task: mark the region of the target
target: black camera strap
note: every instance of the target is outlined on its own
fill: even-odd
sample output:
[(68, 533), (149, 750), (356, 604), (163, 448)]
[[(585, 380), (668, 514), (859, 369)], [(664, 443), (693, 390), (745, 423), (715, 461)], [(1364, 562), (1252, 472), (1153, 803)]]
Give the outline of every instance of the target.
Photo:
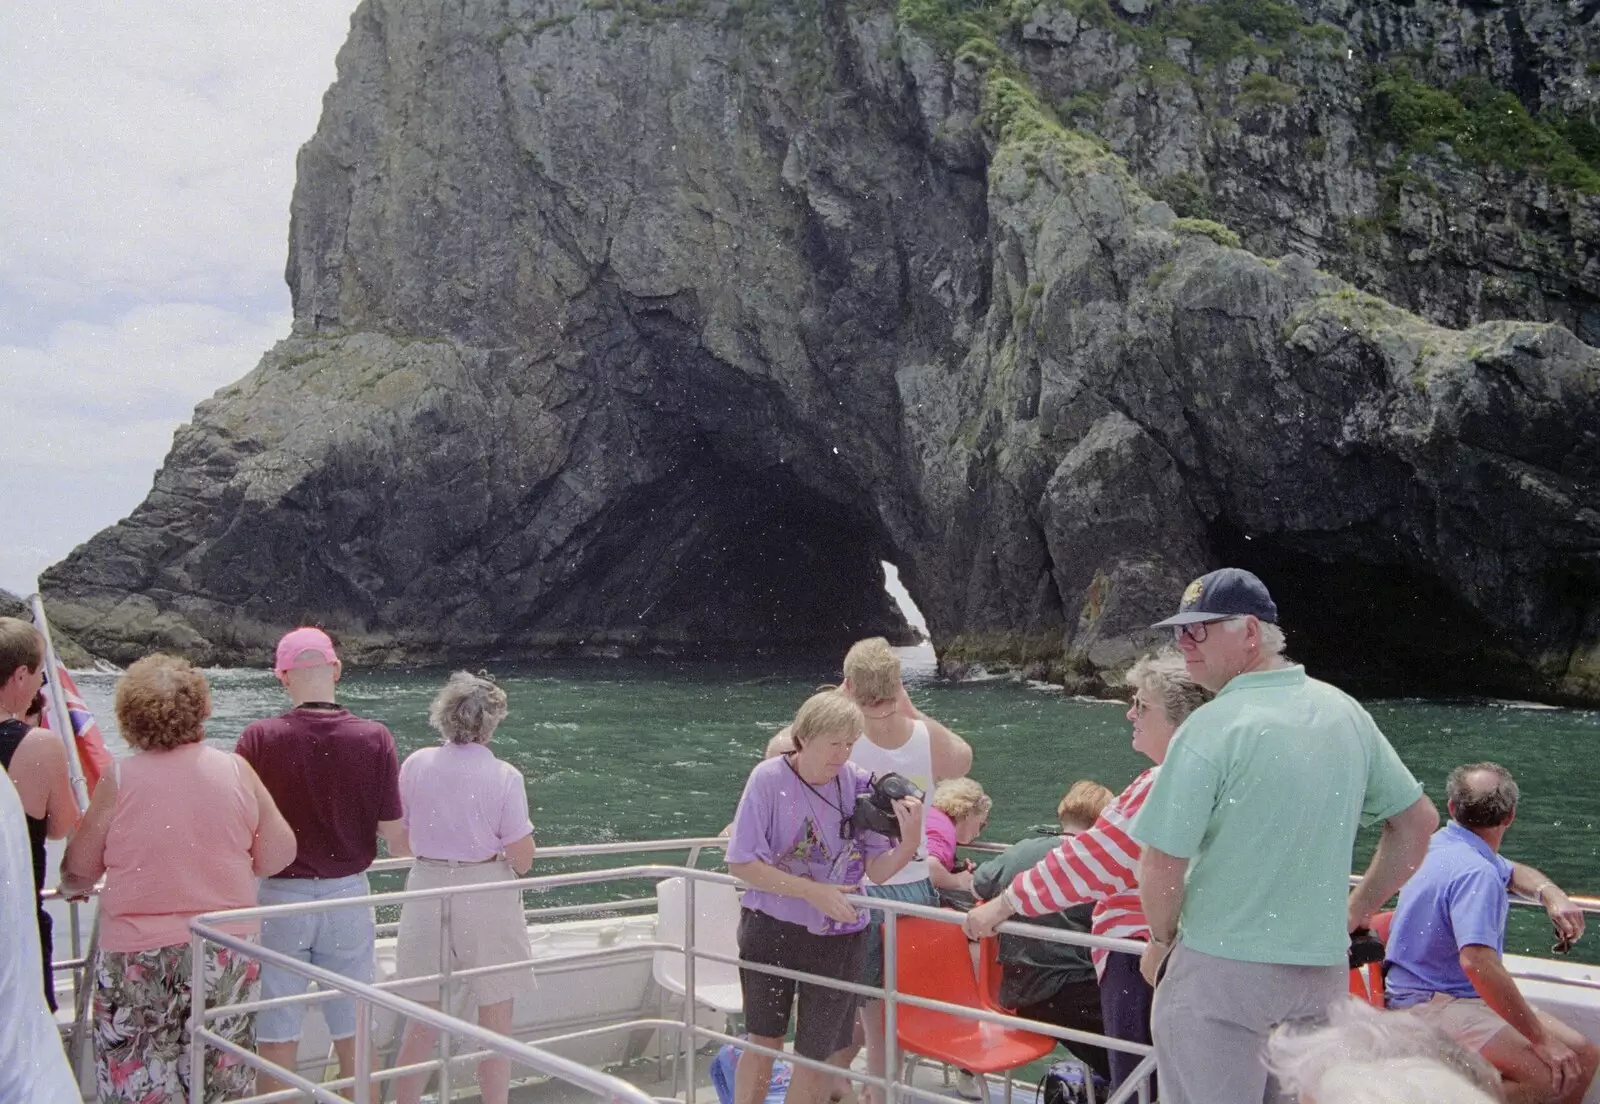
[(820, 791), (803, 777), (787, 755), (783, 759), (800, 782), (809, 790), (819, 798), (830, 808), (839, 813), (842, 818), (848, 819), (850, 814), (845, 811), (842, 793), (842, 784), (836, 774), (835, 781), (838, 797), (838, 803), (836, 804), (828, 799), (824, 793)]

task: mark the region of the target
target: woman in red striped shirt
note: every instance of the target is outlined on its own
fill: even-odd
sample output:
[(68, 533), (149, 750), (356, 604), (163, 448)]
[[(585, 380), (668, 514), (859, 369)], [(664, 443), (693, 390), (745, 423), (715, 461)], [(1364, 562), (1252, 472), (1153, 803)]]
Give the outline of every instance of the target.
[[(1141, 848), (1126, 830), (1145, 800), (1175, 732), (1192, 711), (1211, 698), (1211, 693), (1190, 680), (1182, 658), (1168, 649), (1156, 656), (1139, 659), (1124, 677), (1134, 694), (1126, 716), (1133, 725), (1132, 746), (1156, 764), (1136, 777), (1087, 831), (1063, 837), (1061, 845), (1029, 870), (1019, 874), (1005, 892), (968, 912), (964, 925), (971, 936), (981, 938), (993, 934), (998, 925), (1011, 917), (1032, 918), (1094, 901), (1091, 934), (1148, 941), (1150, 934), (1139, 898), (1138, 873)], [(1137, 955), (1095, 949), (1092, 954), (1099, 975), (1103, 1019), (1108, 1036), (1148, 1044), (1152, 990), (1139, 974)], [(1121, 1084), (1139, 1062), (1135, 1055), (1111, 1050), (1112, 1089)]]

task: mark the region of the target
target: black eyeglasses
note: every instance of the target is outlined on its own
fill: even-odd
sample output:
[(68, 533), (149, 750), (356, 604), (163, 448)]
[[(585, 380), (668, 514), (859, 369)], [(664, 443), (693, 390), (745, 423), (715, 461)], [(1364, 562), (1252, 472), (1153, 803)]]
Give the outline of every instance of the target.
[(1174, 636), (1175, 642), (1181, 645), (1182, 639), (1186, 637), (1196, 644), (1202, 643), (1208, 638), (1208, 628), (1206, 622), (1196, 622), (1196, 623), (1174, 626)]

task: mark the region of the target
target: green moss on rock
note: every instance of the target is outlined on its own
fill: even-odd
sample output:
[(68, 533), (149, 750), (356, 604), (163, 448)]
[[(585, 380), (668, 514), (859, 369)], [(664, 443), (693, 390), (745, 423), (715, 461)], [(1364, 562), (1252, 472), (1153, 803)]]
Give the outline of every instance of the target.
[(1219, 245), (1229, 248), (1241, 248), (1241, 240), (1238, 234), (1223, 224), (1208, 219), (1186, 218), (1179, 218), (1172, 221), (1169, 228), (1175, 233), (1208, 237)]
[(1298, 98), (1299, 89), (1269, 74), (1260, 72), (1252, 72), (1244, 78), (1238, 98), (1241, 104), (1258, 107), (1267, 106), (1286, 106), (1292, 104)]
[(1392, 69), (1380, 72), (1372, 87), (1368, 105), (1370, 125), (1379, 138), (1396, 143), (1405, 153), (1434, 153), (1442, 143), (1466, 160), (1498, 166), (1516, 172), (1541, 173), (1557, 184), (1585, 193), (1600, 194), (1600, 132), (1585, 120), (1556, 115), (1534, 118), (1516, 96), (1480, 78), (1465, 78), (1446, 89), (1427, 85), (1406, 72)]

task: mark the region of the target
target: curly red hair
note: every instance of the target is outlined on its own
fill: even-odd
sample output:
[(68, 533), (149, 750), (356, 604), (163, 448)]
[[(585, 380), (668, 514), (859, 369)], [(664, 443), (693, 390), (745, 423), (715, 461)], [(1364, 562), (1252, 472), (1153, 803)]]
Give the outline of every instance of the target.
[(209, 686), (204, 676), (185, 659), (158, 653), (142, 658), (131, 665), (117, 684), (115, 692), (115, 712), (124, 740), (138, 750), (165, 750), (204, 740), (203, 722), (212, 713)]

